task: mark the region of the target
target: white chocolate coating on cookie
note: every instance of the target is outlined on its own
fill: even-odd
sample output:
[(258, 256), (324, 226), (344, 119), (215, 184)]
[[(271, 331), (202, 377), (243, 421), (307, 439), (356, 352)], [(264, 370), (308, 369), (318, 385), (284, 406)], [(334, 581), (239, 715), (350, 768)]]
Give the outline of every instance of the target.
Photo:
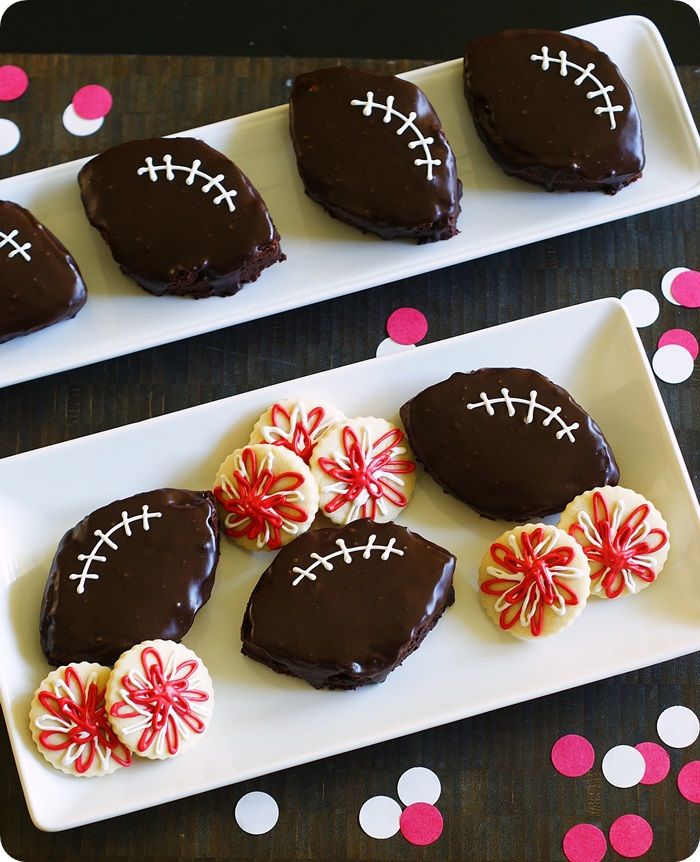
[(323, 400), (279, 400), (262, 413), (251, 434), (249, 444), (264, 443), (288, 448), (308, 463), (320, 438), (329, 426), (344, 419), (344, 415), (337, 407)]

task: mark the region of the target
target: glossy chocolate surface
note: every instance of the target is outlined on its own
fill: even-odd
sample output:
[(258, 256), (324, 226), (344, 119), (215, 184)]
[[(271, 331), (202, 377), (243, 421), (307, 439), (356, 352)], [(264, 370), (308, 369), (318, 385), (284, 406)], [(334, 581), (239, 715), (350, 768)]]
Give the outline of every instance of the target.
[[(485, 517), (510, 521), (526, 521), (562, 511), (575, 496), (595, 486), (618, 484), (619, 472), (614, 456), (599, 426), (566, 391), (536, 371), (516, 368), (487, 368), (469, 373), (457, 372), (446, 380), (422, 391), (401, 408), (401, 417), (414, 452), (425, 468), (442, 487), (464, 501)], [(510, 409), (503, 393), (505, 388), (509, 399), (522, 399), (529, 403), (511, 402)], [(530, 408), (531, 392), (536, 392), (537, 408)], [(489, 410), (483, 402), (482, 392), (492, 403)], [(575, 424), (579, 426), (566, 434), (562, 429)]]
[[(86, 660), (111, 665), (122, 652), (141, 641), (161, 638), (179, 641), (190, 628), (197, 612), (208, 600), (212, 591), (219, 553), (218, 524), (215, 501), (212, 493), (175, 489), (158, 489), (113, 502), (92, 512), (62, 537), (53, 561), (42, 601), (40, 624), (41, 646), (50, 663), (57, 665)], [(82, 580), (70, 576), (84, 571), (98, 575)], [(147, 506), (147, 530), (143, 521), (143, 506)], [(108, 536), (95, 551), (102, 532)], [(123, 522), (124, 517), (133, 518), (126, 528)], [(92, 561), (84, 560), (92, 553), (96, 553)]]
[[(530, 29), (505, 31), (474, 40), (468, 45), (464, 59), (464, 88), (477, 130), (493, 158), (506, 173), (543, 185), (549, 190), (601, 190), (612, 193), (640, 176), (645, 162), (641, 125), (633, 95), (616, 65), (590, 42), (555, 31)], [(605, 94), (589, 96), (600, 92), (600, 85), (615, 88), (607, 94), (611, 106), (622, 108), (609, 114)], [(561, 52), (565, 52), (566, 75), (562, 75)], [(543, 47), (547, 48), (548, 59), (532, 60), (533, 56), (543, 57)], [(583, 76), (591, 63), (593, 67)]]
[(0, 343), (30, 333), (75, 316), (87, 300), (86, 288), (77, 265), (68, 251), (52, 232), (36, 220), (32, 213), (17, 204), (7, 201), (0, 201)]
[(188, 138), (157, 138), (129, 142), (111, 148), (87, 163), (78, 174), (82, 200), (89, 220), (102, 234), (123, 272), (153, 294), (191, 294), (196, 297), (232, 295), (245, 282), (254, 281), (264, 268), (284, 258), (279, 246), (279, 236), (261, 197), (241, 170), (224, 155), (198, 139)]
[[(453, 578), (455, 559), (448, 551), (393, 523), (380, 524), (359, 519), (344, 527), (309, 531), (282, 549), (261, 577), (250, 598), (242, 625), (243, 653), (282, 673), (300, 677), (317, 688), (351, 689), (366, 684), (380, 682), (417, 647), (454, 599)], [(312, 571), (315, 581), (304, 575), (296, 586), (292, 584), (299, 575), (295, 568), (308, 570), (315, 562), (314, 553), (324, 557), (339, 552), (338, 540), (343, 540), (350, 553), (351, 563), (340, 552), (326, 563), (332, 570), (317, 562)], [(372, 544), (383, 547), (367, 552), (371, 535), (375, 537)], [(394, 553), (384, 550), (393, 538)]]
[[(456, 223), (462, 191), (454, 157), (435, 111), (421, 90), (411, 83), (392, 76), (382, 76), (341, 66), (323, 69), (300, 75), (295, 79), (290, 102), (290, 128), (300, 174), (308, 195), (323, 206), (330, 214), (364, 231), (373, 232), (385, 239), (408, 237), (423, 242), (448, 239), (457, 233)], [(419, 136), (434, 140), (426, 145), (430, 159), (440, 161), (439, 165), (414, 164), (427, 158)], [(385, 108), (375, 107), (366, 115), (367, 106), (353, 105), (353, 100), (367, 102), (371, 91), (373, 104), (380, 103)], [(404, 117), (386, 113), (387, 104)], [(414, 113), (413, 127), (406, 127), (406, 121)]]

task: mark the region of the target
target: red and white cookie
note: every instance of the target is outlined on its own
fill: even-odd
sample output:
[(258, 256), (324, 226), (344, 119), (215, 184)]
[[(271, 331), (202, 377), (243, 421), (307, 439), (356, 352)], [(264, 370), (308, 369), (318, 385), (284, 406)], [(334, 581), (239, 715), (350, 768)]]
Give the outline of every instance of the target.
[(115, 665), (107, 686), (106, 703), (110, 721), (116, 734), (126, 747), (136, 754), (151, 759), (165, 759), (182, 753), (196, 743), (207, 727), (212, 715), (214, 700), (212, 681), (206, 667), (198, 656), (182, 644), (166, 640), (152, 640), (136, 645), (121, 655)]
[(276, 550), (287, 544), (310, 527), (318, 509), (318, 491), (310, 470), (301, 458), (289, 449), (269, 444), (255, 444), (234, 451), (219, 468), (213, 489), (215, 497), (225, 513), (223, 521), (225, 534), (248, 550)]
[(300, 457), (308, 464), (311, 456), (320, 437), (333, 423), (341, 421), (345, 418), (343, 413), (330, 403), (320, 400), (306, 401), (282, 400), (275, 403), (261, 415), (252, 432), (249, 444), (265, 443), (289, 449)]
[(360, 518), (368, 518), (381, 523), (393, 521), (408, 503), (413, 493), (416, 479), (415, 459), (403, 431), (384, 418), (363, 417), (344, 420), (329, 428), (319, 442), (309, 464), (320, 493), (320, 509), (332, 522), (346, 524)]
[(95, 663), (82, 662), (60, 667), (49, 674), (36, 691), (29, 713), (30, 731), (39, 751), (52, 766), (68, 774), (80, 777), (94, 777), (108, 774), (123, 766), (131, 765), (131, 752), (120, 740), (110, 725), (105, 704), (105, 692), (111, 669)]
[(655, 581), (667, 559), (670, 548), (670, 536), (666, 522), (653, 504), (634, 491), (620, 486), (603, 486), (585, 492), (574, 499), (563, 512), (558, 526), (569, 533), (582, 547), (590, 565), (591, 593), (599, 598), (612, 599), (639, 592)]
[(479, 598), (487, 613), (502, 629), (519, 638), (528, 639), (555, 634), (571, 624), (584, 609), (590, 590), (587, 561), (580, 546), (565, 532), (551, 525), (539, 524), (527, 524), (507, 531), (497, 538), (483, 558), (479, 570)]

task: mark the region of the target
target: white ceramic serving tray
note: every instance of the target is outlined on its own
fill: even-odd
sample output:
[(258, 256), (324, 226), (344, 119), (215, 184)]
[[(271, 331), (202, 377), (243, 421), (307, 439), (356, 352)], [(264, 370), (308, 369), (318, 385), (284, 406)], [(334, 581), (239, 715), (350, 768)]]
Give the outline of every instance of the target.
[(29, 208), (59, 236), (77, 259), (89, 288), (89, 302), (74, 320), (0, 346), (0, 387), (287, 310), (659, 207), (692, 197), (700, 192), (700, 141), (668, 52), (656, 27), (649, 20), (632, 15), (589, 25), (569, 31), (591, 40), (615, 59), (634, 91), (642, 119), (647, 158), (643, 179), (613, 197), (601, 193), (553, 194), (506, 175), (492, 162), (476, 134), (462, 92), (462, 62), (455, 60), (404, 75), (423, 88), (437, 110), (457, 158), (464, 189), (459, 237), (418, 247), (406, 242), (384, 242), (332, 219), (304, 194), (289, 138), (287, 105), (184, 132), (201, 138), (236, 161), (261, 192), (278, 227), (288, 260), (264, 272), (258, 281), (231, 298), (194, 301), (188, 298), (152, 297), (120, 273), (105, 243), (88, 223), (80, 201), (76, 176), (85, 159), (0, 181), (0, 199), (14, 200)]
[[(700, 557), (700, 511), (660, 396), (636, 333), (618, 300), (604, 299), (311, 376), (0, 461), (0, 691), (12, 745), (32, 819), (41, 829), (59, 830), (135, 810), (614, 675), (700, 649), (700, 586), (696, 562)], [(140, 491), (165, 486), (208, 488), (224, 455), (244, 444), (258, 415), (277, 398), (318, 397), (333, 401), (349, 415), (397, 416), (400, 405), (423, 388), (457, 371), (494, 365), (534, 367), (567, 388), (601, 425), (620, 462), (623, 482), (651, 498), (667, 518), (672, 536), (670, 558), (658, 582), (635, 598), (608, 602), (593, 600), (573, 626), (550, 640), (525, 644), (500, 631), (483, 613), (476, 592), (476, 568), (485, 548), (506, 526), (480, 518), (463, 503), (446, 494), (421, 469), (414, 498), (399, 520), (457, 555), (456, 601), (416, 653), (381, 684), (352, 692), (317, 692), (301, 681), (281, 676), (240, 655), (239, 625), (250, 591), (273, 556), (248, 553), (224, 540), (214, 592), (184, 640), (208, 665), (215, 685), (216, 705), (211, 726), (193, 751), (164, 763), (143, 762), (99, 780), (75, 779), (49, 768), (34, 746), (26, 722), (33, 691), (50, 670), (39, 647), (38, 620), (41, 597), (52, 556), (63, 533), (95, 507)]]

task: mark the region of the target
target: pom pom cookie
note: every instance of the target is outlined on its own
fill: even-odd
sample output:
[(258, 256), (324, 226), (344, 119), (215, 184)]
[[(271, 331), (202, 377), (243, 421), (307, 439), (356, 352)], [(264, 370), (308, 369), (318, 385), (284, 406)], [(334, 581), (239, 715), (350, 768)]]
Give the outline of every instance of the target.
[(268, 444), (255, 444), (234, 451), (219, 467), (213, 493), (224, 511), (224, 532), (236, 543), (249, 550), (277, 550), (309, 529), (318, 509), (319, 493), (310, 469), (299, 456), (285, 447)]
[(384, 418), (360, 417), (337, 423), (326, 432), (318, 444), (309, 464), (320, 491), (320, 511), (336, 524), (347, 524), (361, 517), (382, 523), (394, 520), (408, 503), (413, 493), (416, 479), (415, 459), (402, 430)]
[(264, 443), (287, 448), (308, 463), (321, 436), (333, 423), (342, 421), (345, 417), (339, 409), (325, 401), (315, 400), (310, 402), (289, 400), (284, 400), (275, 403), (261, 415), (252, 432), (249, 443), (253, 444)]
[(110, 675), (110, 669), (95, 663), (82, 662), (61, 667), (51, 672), (36, 691), (30, 710), (29, 719), (31, 735), (41, 754), (51, 765), (67, 774), (83, 777), (93, 777), (105, 775), (131, 763), (131, 752), (120, 740), (110, 725), (105, 704), (105, 691)]
[(107, 686), (106, 703), (110, 721), (117, 736), (135, 754), (151, 759), (165, 759), (182, 753), (196, 743), (207, 727), (213, 711), (214, 696), (212, 682), (207, 669), (199, 657), (183, 645), (173, 641), (153, 640), (136, 645), (122, 655), (115, 665)]
[(496, 539), (482, 559), (479, 571), (479, 598), (489, 617), (504, 630), (519, 638), (528, 639), (555, 634), (570, 625), (583, 610), (590, 591), (587, 561), (582, 549), (566, 532), (551, 525), (527, 524), (507, 531)]
[(590, 568), (591, 594), (604, 599), (612, 599), (640, 592), (656, 580), (668, 556), (670, 548), (670, 537), (666, 522), (656, 508), (641, 495), (627, 488), (606, 486), (592, 489), (575, 498), (564, 510), (558, 526), (574, 538), (582, 547)]

